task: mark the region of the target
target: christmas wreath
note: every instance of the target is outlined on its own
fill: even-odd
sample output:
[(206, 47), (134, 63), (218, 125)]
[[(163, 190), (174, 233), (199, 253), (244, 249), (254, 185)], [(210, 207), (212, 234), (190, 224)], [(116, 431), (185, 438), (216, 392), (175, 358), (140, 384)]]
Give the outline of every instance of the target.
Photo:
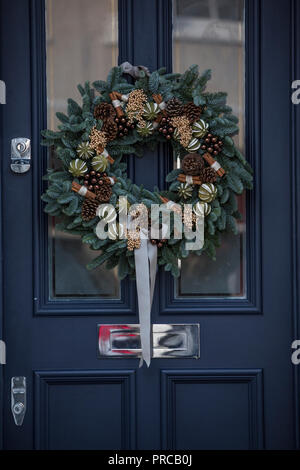
[[(129, 83), (124, 76), (122, 66), (112, 68), (106, 81), (96, 81), (91, 88), (89, 82), (78, 86), (82, 99), (82, 106), (69, 98), (67, 114), (57, 113), (60, 124), (57, 131), (47, 130), (42, 132), (44, 145), (54, 147), (56, 156), (60, 163), (59, 168), (47, 170), (48, 187), (41, 199), (46, 203), (44, 212), (60, 218), (57, 228), (68, 233), (81, 236), (82, 241), (99, 254), (87, 267), (92, 270), (105, 263), (108, 269), (118, 266), (120, 279), (137, 276), (134, 252), (140, 247), (141, 237), (124, 229), (115, 216), (130, 211), (131, 206), (137, 204), (147, 206), (164, 203), (174, 211), (185, 204), (189, 205), (183, 217), (183, 226), (195, 227), (197, 217), (204, 217), (204, 245), (195, 251), (199, 255), (205, 253), (214, 259), (220, 242), (220, 235), (225, 231), (237, 232), (236, 220), (241, 219), (236, 198), (243, 190), (252, 188), (252, 169), (235, 145), (231, 137), (238, 133), (238, 119), (232, 114), (232, 110), (226, 103), (226, 92), (209, 93), (204, 90), (211, 75), (209, 70), (199, 75), (197, 66), (193, 65), (184, 74), (166, 73), (165, 69), (160, 69), (150, 74), (146, 68), (140, 68), (135, 81)], [(137, 185), (127, 177), (127, 167), (124, 157), (128, 155), (142, 157), (145, 146), (153, 151), (158, 143), (169, 143), (182, 164), (166, 176), (166, 182), (170, 185), (166, 191), (155, 188), (151, 191)], [(174, 225), (170, 226), (170, 238), (152, 238), (151, 243), (156, 247), (158, 264), (175, 277), (179, 275), (178, 260), (189, 256), (185, 236), (180, 239), (174, 237)], [(104, 239), (99, 237), (97, 226), (102, 218), (108, 225), (108, 236)], [(125, 205), (118, 200), (121, 195), (127, 198)], [(136, 208), (133, 218), (140, 212)]]

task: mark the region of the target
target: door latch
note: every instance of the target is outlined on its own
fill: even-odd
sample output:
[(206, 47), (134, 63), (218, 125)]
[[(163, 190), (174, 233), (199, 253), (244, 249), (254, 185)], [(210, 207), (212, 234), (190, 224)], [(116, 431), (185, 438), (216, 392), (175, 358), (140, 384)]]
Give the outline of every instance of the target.
[(23, 422), (26, 410), (26, 377), (20, 376), (16, 377), (12, 377), (11, 382), (11, 408), (14, 420), (17, 426), (21, 426)]
[(30, 169), (31, 155), (31, 148), (30, 139), (26, 138), (14, 138), (11, 142), (11, 170), (15, 173), (21, 174), (26, 173)]

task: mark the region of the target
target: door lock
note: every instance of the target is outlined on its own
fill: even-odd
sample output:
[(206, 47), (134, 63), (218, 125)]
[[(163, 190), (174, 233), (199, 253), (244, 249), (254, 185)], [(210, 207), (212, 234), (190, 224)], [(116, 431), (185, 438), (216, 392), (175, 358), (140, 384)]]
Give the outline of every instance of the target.
[(11, 408), (14, 420), (17, 426), (21, 426), (23, 422), (26, 410), (26, 377), (20, 376), (16, 377), (12, 377), (11, 382)]
[(11, 142), (11, 168), (14, 173), (20, 174), (25, 173), (30, 169), (31, 155), (31, 150), (30, 139), (26, 138), (14, 138)]

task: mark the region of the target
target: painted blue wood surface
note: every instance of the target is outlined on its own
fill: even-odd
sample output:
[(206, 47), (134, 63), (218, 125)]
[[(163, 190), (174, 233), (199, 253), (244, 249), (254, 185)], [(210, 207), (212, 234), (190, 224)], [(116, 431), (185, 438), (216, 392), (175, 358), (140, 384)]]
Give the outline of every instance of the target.
[[(201, 323), (201, 356), (199, 360), (153, 360), (150, 369), (138, 369), (138, 360), (98, 360), (96, 352), (96, 323), (137, 323), (134, 282), (123, 282), (121, 301), (48, 301), (47, 220), (41, 209), (42, 176), (46, 167), (46, 153), (40, 146), (40, 130), (46, 126), (45, 41), (44, 8), (42, 0), (0, 0), (1, 77), (7, 84), (7, 104), (1, 110), (1, 153), (3, 213), (3, 254), (4, 338), (7, 344), (8, 362), (4, 369), (5, 378), (2, 399), (4, 428), (3, 445), (5, 449), (104, 448), (158, 449), (167, 448), (229, 449), (250, 448), (287, 449), (299, 446), (298, 370), (292, 370), (290, 343), (299, 335), (298, 306), (299, 167), (298, 110), (290, 102), (291, 81), (300, 77), (297, 49), (299, 42), (300, 10), (296, 0), (248, 0), (246, 12), (246, 139), (247, 157), (255, 169), (255, 189), (247, 198), (247, 298), (239, 300), (176, 300), (170, 277), (159, 274), (152, 321), (162, 323), (180, 323), (197, 322)], [(172, 11), (170, 0), (119, 0), (120, 63), (125, 60), (155, 68), (164, 65), (172, 69), (171, 29)], [(156, 155), (146, 154), (143, 160), (136, 160), (130, 169), (132, 177), (148, 186), (163, 185), (163, 177), (171, 164), (171, 156), (163, 146)], [(26, 135), (32, 139), (33, 171), (22, 177), (14, 175), (9, 170), (10, 139)], [(26, 375), (28, 383), (28, 407), (23, 426), (19, 429), (14, 425), (9, 406), (10, 378), (15, 375)]]

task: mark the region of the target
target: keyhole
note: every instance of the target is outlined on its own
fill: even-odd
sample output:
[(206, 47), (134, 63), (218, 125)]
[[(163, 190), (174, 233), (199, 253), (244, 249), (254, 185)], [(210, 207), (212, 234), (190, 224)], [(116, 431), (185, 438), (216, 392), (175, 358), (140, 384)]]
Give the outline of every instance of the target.
[(23, 411), (24, 407), (23, 403), (19, 402), (15, 404), (13, 408), (15, 414), (18, 415)]
[(19, 142), (16, 147), (19, 152), (20, 153), (24, 153), (25, 149), (26, 151), (26, 146), (24, 142)]

